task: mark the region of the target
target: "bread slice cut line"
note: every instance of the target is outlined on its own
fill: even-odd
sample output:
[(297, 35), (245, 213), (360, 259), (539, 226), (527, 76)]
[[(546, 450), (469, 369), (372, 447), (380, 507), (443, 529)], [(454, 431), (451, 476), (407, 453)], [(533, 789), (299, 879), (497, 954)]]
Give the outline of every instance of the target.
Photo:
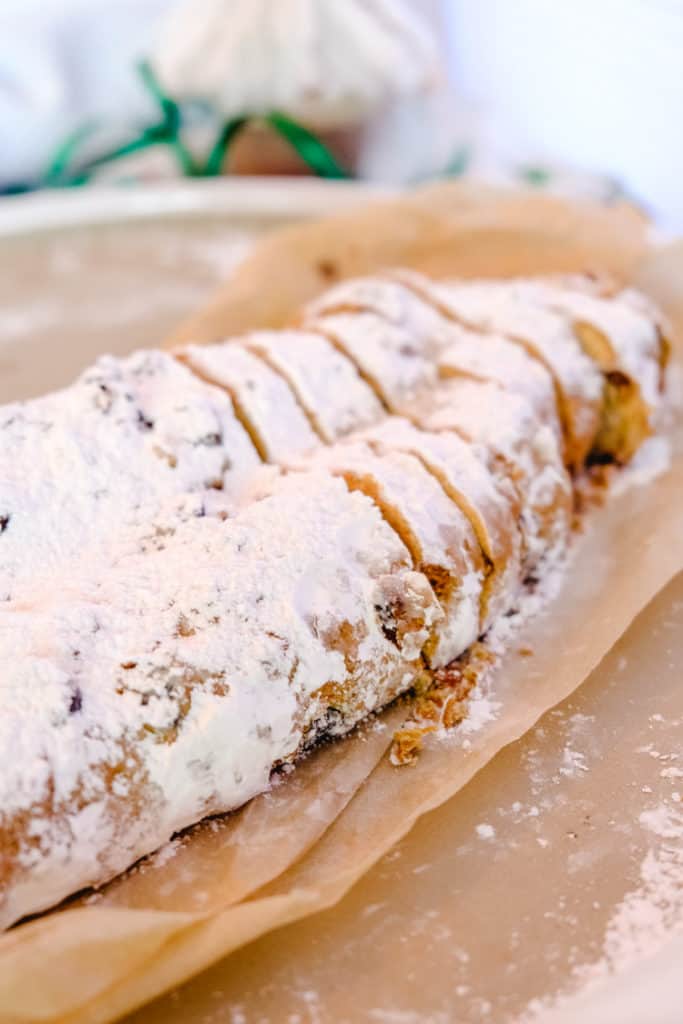
[(489, 335), (486, 344), (477, 344), (476, 336), (472, 336), (463, 328), (459, 328), (459, 336), (441, 353), (438, 363), (439, 377), (444, 380), (457, 377), (493, 383), (507, 392), (520, 395), (529, 402), (539, 418), (550, 425), (561, 441), (562, 435), (558, 411), (557, 395), (552, 376), (539, 361), (530, 356), (523, 348), (501, 335)]
[(217, 382), (213, 376), (200, 369), (190, 361), (185, 352), (177, 349), (173, 354), (176, 359), (200, 380), (209, 385), (220, 388), (229, 397), (236, 417), (240, 424), (247, 434), (262, 463), (269, 463), (265, 447), (261, 438), (254, 427), (234, 389), (227, 384)]
[(485, 563), (478, 540), (467, 517), (445, 493), (439, 482), (413, 454), (400, 451), (375, 452), (368, 443), (350, 442), (322, 451), (317, 458), (301, 460), (294, 468), (323, 467), (333, 475), (342, 477), (350, 491), (360, 491), (375, 504), (386, 523), (398, 536), (410, 553), (414, 569), (426, 576), (445, 613), (443, 620), (437, 624), (424, 651), (428, 663), (433, 667), (443, 667), (463, 652), (478, 636), (484, 620), (482, 597)]
[[(659, 403), (660, 372), (657, 366), (662, 353), (655, 324), (631, 303), (615, 299), (608, 300), (587, 292), (530, 279), (514, 279), (509, 282), (478, 282), (447, 286), (441, 290), (444, 301), (450, 296), (458, 307), (455, 313), (469, 310), (484, 327), (487, 323), (521, 341), (526, 339), (555, 372), (569, 411), (581, 462), (586, 460), (623, 463), (630, 459), (639, 445), (650, 433), (651, 412)], [(589, 427), (597, 412), (592, 443), (585, 449), (590, 439)], [(582, 372), (577, 355), (586, 362), (591, 372)], [(575, 355), (566, 343), (571, 339), (575, 347)]]
[(408, 402), (425, 387), (435, 383), (438, 379), (434, 358), (421, 351), (412, 334), (374, 313), (353, 313), (328, 314), (306, 323), (307, 328), (323, 335), (350, 359), (373, 390), (387, 412), (400, 413)]
[(305, 323), (305, 329), (322, 337), (340, 354), (351, 362), (359, 376), (373, 392), (385, 414), (391, 414), (391, 409), (384, 396), (383, 391), (379, 383), (342, 343), (334, 332), (323, 327), (318, 320)]
[[(454, 432), (439, 434), (421, 430), (405, 419), (394, 417), (375, 428), (362, 433), (362, 437), (378, 455), (388, 451), (402, 451), (415, 456), (439, 483), (447, 496), (463, 513), (469, 521), (477, 538), (484, 561), (483, 616), (484, 629), (489, 625), (499, 606), (510, 596), (507, 592), (508, 585), (516, 585), (519, 581), (519, 563), (522, 545), (519, 527), (510, 508), (510, 498), (499, 490), (487, 466), (478, 457), (473, 449)], [(481, 488), (480, 500), (489, 510), (484, 513), (452, 478), (459, 472), (469, 478), (471, 488)], [(440, 455), (428, 450), (435, 442), (446, 447)], [(453, 461), (453, 473), (444, 467)]]
[(660, 329), (655, 321), (630, 301), (617, 295), (608, 300), (587, 290), (549, 282), (538, 282), (526, 279), (516, 284), (520, 294), (561, 316), (568, 323), (586, 355), (601, 369), (605, 379), (603, 421), (594, 448), (593, 459), (610, 458), (619, 463), (629, 461), (638, 446), (651, 432), (652, 417), (660, 402), (662, 377), (661, 370), (662, 349)]
[(267, 463), (278, 463), (292, 451), (305, 451), (319, 446), (319, 439), (286, 380), (255, 354), (229, 340), (221, 345), (207, 346), (189, 346), (180, 353), (184, 362), (192, 369), (198, 370), (214, 384), (227, 390), (250, 428), (251, 436), (258, 439), (258, 449)]
[[(470, 522), (479, 542), (486, 562), (492, 567), (495, 562), (495, 556), (486, 525), (479, 511), (462, 491), (453, 486), (443, 471), (425, 454), (416, 441), (412, 443), (406, 439), (393, 442), (381, 435), (381, 426), (374, 436), (372, 431), (365, 431), (362, 438), (378, 456), (391, 451), (402, 451), (416, 458), (432, 476), (436, 478), (447, 495), (460, 509)], [(406, 421), (400, 421), (402, 425), (410, 426), (417, 434), (428, 433)], [(449, 434), (461, 440), (455, 431), (444, 431)], [(472, 458), (477, 459), (473, 453)]]
[(387, 323), (404, 330), (420, 341), (421, 352), (429, 358), (436, 358), (441, 350), (448, 344), (448, 335), (453, 325), (430, 304), (399, 280), (387, 275), (378, 276), (353, 278), (343, 281), (308, 306), (308, 316), (313, 317), (341, 314), (369, 313), (379, 317)]
[(439, 393), (440, 402), (424, 403), (419, 418), (422, 429), (431, 433), (455, 431), (486, 453), (488, 466), (499, 487), (506, 490), (514, 500), (514, 511), (521, 525), (524, 569), (532, 570), (538, 565), (539, 557), (550, 551), (557, 553), (561, 537), (569, 531), (573, 507), (571, 481), (562, 460), (557, 436), (550, 425), (537, 415), (531, 404), (519, 393), (502, 389), (493, 381), (477, 381), (464, 378), (451, 378), (450, 394)]
[(281, 378), (291, 391), (294, 398), (306, 417), (313, 432), (321, 443), (328, 443), (315, 414), (303, 399), (299, 389), (289, 373), (285, 371), (283, 367), (270, 357), (266, 349), (254, 342), (250, 341), (246, 338), (238, 338), (232, 343), (247, 351), (262, 362), (274, 373)]
[(414, 289), (418, 295), (431, 302), (436, 310), (461, 327), (483, 338), (503, 334), (506, 339), (517, 345), (548, 372), (552, 380), (558, 412), (566, 445), (566, 461), (574, 471), (580, 468), (597, 433), (597, 421), (594, 430), (587, 429), (585, 440), (575, 434), (575, 411), (556, 370), (534, 342), (511, 331), (504, 331), (489, 329), (466, 317), (441, 298), (433, 284), (427, 280), (423, 283), (419, 276), (411, 272), (396, 271), (397, 278)]

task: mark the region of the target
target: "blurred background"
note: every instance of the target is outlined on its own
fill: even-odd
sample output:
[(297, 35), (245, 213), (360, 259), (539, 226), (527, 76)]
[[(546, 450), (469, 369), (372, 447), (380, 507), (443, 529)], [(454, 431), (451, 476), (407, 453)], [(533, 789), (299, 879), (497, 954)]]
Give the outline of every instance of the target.
[(399, 183), (466, 174), (609, 199), (625, 194), (639, 202), (666, 227), (683, 228), (683, 143), (680, 130), (683, 107), (683, 0), (576, 0), (571, 4), (539, 0), (216, 0), (0, 0), (0, 191), (8, 194), (36, 189), (241, 173), (305, 173)]

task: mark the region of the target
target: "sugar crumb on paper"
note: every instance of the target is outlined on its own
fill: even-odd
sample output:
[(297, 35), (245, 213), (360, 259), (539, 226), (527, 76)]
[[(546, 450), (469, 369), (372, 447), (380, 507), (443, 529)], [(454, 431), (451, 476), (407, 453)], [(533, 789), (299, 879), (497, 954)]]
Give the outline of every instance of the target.
[[(534, 578), (519, 596), (516, 607), (495, 622), (483, 638), (452, 664), (433, 673), (429, 687), (417, 695), (406, 721), (394, 736), (390, 755), (391, 763), (397, 767), (414, 765), (422, 751), (426, 737), (430, 735), (442, 740), (456, 729), (463, 748), (468, 749), (468, 736), (482, 728), (498, 715), (500, 704), (488, 693), (490, 680), (504, 655), (510, 651), (515, 640), (524, 626), (538, 615), (560, 591), (565, 571), (572, 551), (546, 564), (542, 581)], [(516, 651), (517, 656), (532, 661), (533, 649), (527, 644), (520, 644)]]
[(642, 812), (639, 817), (639, 825), (650, 838), (650, 844), (640, 863), (638, 884), (627, 893), (614, 911), (605, 929), (601, 956), (594, 961), (576, 965), (571, 973), (571, 990), (556, 997), (532, 1000), (516, 1024), (529, 1024), (543, 1020), (550, 1010), (571, 1009), (574, 998), (590, 994), (609, 978), (624, 974), (648, 957), (654, 956), (673, 936), (683, 934), (683, 813), (675, 799), (676, 793), (671, 793), (671, 802), (666, 800)]

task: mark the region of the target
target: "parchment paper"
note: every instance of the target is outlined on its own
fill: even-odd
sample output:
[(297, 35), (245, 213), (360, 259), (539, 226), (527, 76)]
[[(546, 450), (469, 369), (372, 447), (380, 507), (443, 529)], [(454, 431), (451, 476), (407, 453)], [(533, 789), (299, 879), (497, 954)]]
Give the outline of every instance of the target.
[(516, 1024), (680, 1024), (683, 935), (683, 697), (680, 667), (683, 662), (683, 573), (647, 606), (579, 690), (547, 712), (528, 733), (498, 753), (455, 797), (424, 816), (333, 908), (272, 932), (225, 958), (191, 981), (125, 1019), (131, 1024)]
[(648, 225), (640, 212), (623, 203), (607, 208), (576, 203), (524, 190), (497, 189), (463, 182), (427, 187), (400, 199), (360, 207), (355, 211), (287, 228), (261, 241), (205, 309), (182, 324), (169, 342), (212, 341), (255, 327), (279, 327), (296, 318), (303, 304), (339, 279), (369, 273), (386, 266), (412, 266), (435, 276), (497, 276), (582, 270), (610, 271), (617, 279), (626, 280), (636, 272), (647, 252)]
[[(391, 720), (315, 754), (272, 792), (223, 822), (205, 825), (148, 864), (108, 887), (96, 903), (79, 905), (25, 924), (0, 938), (0, 1020), (5, 1024), (33, 1021), (100, 1022), (112, 1020), (182, 981), (236, 948), (282, 924), (333, 904), (420, 816), (455, 793), (504, 746), (523, 734), (544, 712), (577, 688), (642, 609), (683, 565), (683, 532), (679, 527), (683, 495), (683, 461), (677, 456), (671, 471), (648, 486), (632, 490), (596, 512), (579, 543), (561, 594), (526, 631), (496, 674), (490, 698), (500, 707), (477, 728), (465, 727), (429, 744), (414, 769), (391, 769), (384, 754), (402, 709), (391, 709)], [(228, 287), (220, 302), (246, 324), (279, 323), (303, 297), (321, 289), (344, 251), (349, 252), (348, 272), (399, 263), (446, 272), (506, 273), (523, 270), (606, 268), (626, 278), (639, 276), (652, 293), (667, 302), (670, 315), (680, 324), (675, 292), (683, 274), (676, 252), (649, 254), (642, 219), (629, 210), (593, 211), (552, 201), (443, 189), (318, 226), (291, 230), (265, 244), (235, 278), (235, 306)], [(205, 339), (235, 330), (237, 319), (221, 330), (214, 311)], [(283, 269), (276, 290), (265, 272), (273, 258)], [(318, 269), (303, 287), (306, 266)], [(534, 652), (530, 658), (515, 653), (528, 645)], [(252, 290), (251, 318), (245, 296)]]

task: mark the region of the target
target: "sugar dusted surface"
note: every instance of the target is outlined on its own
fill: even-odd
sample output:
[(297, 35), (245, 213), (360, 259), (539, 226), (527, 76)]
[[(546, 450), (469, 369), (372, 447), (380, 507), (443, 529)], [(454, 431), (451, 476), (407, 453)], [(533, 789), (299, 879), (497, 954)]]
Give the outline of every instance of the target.
[(406, 420), (398, 417), (389, 417), (379, 426), (366, 431), (363, 436), (380, 450), (400, 450), (416, 456), (449, 487), (460, 496), (461, 506), (470, 520), (487, 557), (491, 561), (497, 579), (493, 604), (488, 608), (488, 614), (493, 615), (508, 605), (513, 598), (519, 582), (520, 535), (515, 528), (510, 529), (509, 499), (497, 487), (484, 459), (478, 456), (476, 448), (452, 432), (435, 433), (418, 429)]
[(302, 403), (311, 413), (319, 427), (325, 441), (330, 443), (381, 418), (384, 410), (372, 389), (359, 376), (352, 362), (342, 354), (325, 338), (308, 331), (258, 331), (245, 337), (244, 344), (250, 348), (265, 354), (267, 358), (285, 374), (292, 383)]
[(259, 438), (267, 460), (277, 462), (292, 452), (306, 451), (317, 446), (319, 442), (307, 418), (286, 381), (259, 358), (232, 341), (208, 346), (188, 346), (182, 353), (182, 357), (192, 369), (203, 377), (228, 390)]
[(515, 488), (520, 497), (528, 567), (533, 567), (534, 563), (555, 546), (564, 544), (568, 535), (572, 504), (571, 480), (564, 466), (557, 437), (552, 426), (540, 419), (534, 409), (521, 394), (501, 389), (495, 384), (461, 378), (450, 381), (450, 387), (442, 387), (432, 410), (420, 415), (421, 425), (430, 430), (456, 430), (487, 450), (494, 459), (502, 455), (503, 465), (496, 464), (498, 477), (515, 478)]
[(390, 323), (403, 329), (419, 342), (420, 350), (430, 357), (436, 357), (448, 343), (451, 333), (451, 325), (437, 312), (399, 280), (390, 278), (368, 277), (344, 281), (325, 293), (309, 307), (309, 313), (313, 316), (353, 311), (374, 313)]
[(570, 318), (573, 323), (584, 321), (592, 325), (606, 335), (614, 349), (621, 367), (639, 383), (644, 397), (653, 408), (659, 404), (660, 398), (658, 357), (659, 353), (659, 337), (656, 323), (645, 311), (641, 312), (627, 299), (623, 299), (618, 295), (608, 300), (580, 291), (544, 282), (520, 281), (515, 283), (515, 291), (523, 297)]
[(310, 319), (305, 326), (332, 339), (354, 362), (373, 384), (388, 407), (393, 410), (400, 409), (422, 390), (435, 384), (437, 377), (435, 365), (426, 346), (410, 332), (372, 313), (332, 313)]
[(442, 666), (460, 655), (478, 636), (483, 565), (477, 540), (466, 517), (447, 496), (437, 481), (414, 456), (394, 450), (377, 456), (367, 445), (356, 443), (339, 445), (322, 453), (316, 463), (360, 481), (370, 480), (373, 491), (405, 526), (416, 549), (417, 568), (443, 571), (451, 580), (452, 593), (442, 603), (446, 617), (437, 625), (435, 647), (429, 658), (432, 667)]
[(545, 420), (558, 435), (560, 430), (557, 414), (556, 400), (551, 377), (547, 370), (517, 345), (503, 337), (495, 334), (475, 335), (462, 328), (460, 333), (439, 356), (439, 366), (442, 372), (457, 372), (496, 382), (505, 389), (523, 395), (541, 418)]
[(71, 388), (33, 401), (0, 408), (0, 515), (6, 523), (0, 537), (0, 601), (19, 596), (31, 582), (63, 571), (84, 547), (105, 545), (122, 525), (148, 516), (174, 494), (220, 489), (226, 498), (238, 491), (259, 462), (251, 442), (235, 417), (228, 396), (199, 382), (191, 373), (163, 352), (145, 351), (121, 360), (106, 356), (98, 360)]
[(602, 377), (598, 369), (583, 352), (565, 318), (516, 294), (513, 287), (506, 283), (469, 282), (465, 284), (451, 284), (438, 286), (437, 293), (441, 301), (467, 322), (532, 344), (553, 371), (565, 395), (577, 403), (574, 412), (574, 429), (577, 437), (592, 437), (597, 425), (597, 410), (602, 392)]
[[(20, 845), (17, 880), (0, 915), (6, 923), (32, 908), (37, 887), (44, 886), (41, 907), (68, 892), (116, 873), (204, 815), (236, 807), (266, 787), (273, 764), (296, 753), (319, 710), (312, 694), (326, 685), (349, 683), (348, 656), (338, 637), (349, 638), (362, 707), (349, 714), (344, 729), (412, 682), (417, 656), (439, 612), (425, 579), (412, 571), (406, 550), (369, 501), (325, 473), (280, 480), (271, 495), (229, 521), (205, 516), (141, 538), (136, 532), (102, 574), (91, 565), (62, 592), (23, 608), (4, 605), (0, 622), (0, 648), (7, 666), (0, 691), (0, 744), (8, 763), (0, 778), (0, 829), (13, 829), (13, 816), (32, 806), (31, 824)], [(393, 588), (414, 597), (424, 610), (398, 646), (387, 638), (376, 609), (389, 599)], [(122, 762), (127, 770), (106, 781)]]
[(589, 401), (599, 399), (601, 391), (599, 375), (588, 357), (584, 355), (563, 318), (530, 300), (524, 293), (516, 290), (514, 283), (469, 282), (465, 284), (450, 284), (439, 287), (439, 295), (465, 318), (506, 335), (526, 338), (536, 344), (557, 372), (564, 385)]

